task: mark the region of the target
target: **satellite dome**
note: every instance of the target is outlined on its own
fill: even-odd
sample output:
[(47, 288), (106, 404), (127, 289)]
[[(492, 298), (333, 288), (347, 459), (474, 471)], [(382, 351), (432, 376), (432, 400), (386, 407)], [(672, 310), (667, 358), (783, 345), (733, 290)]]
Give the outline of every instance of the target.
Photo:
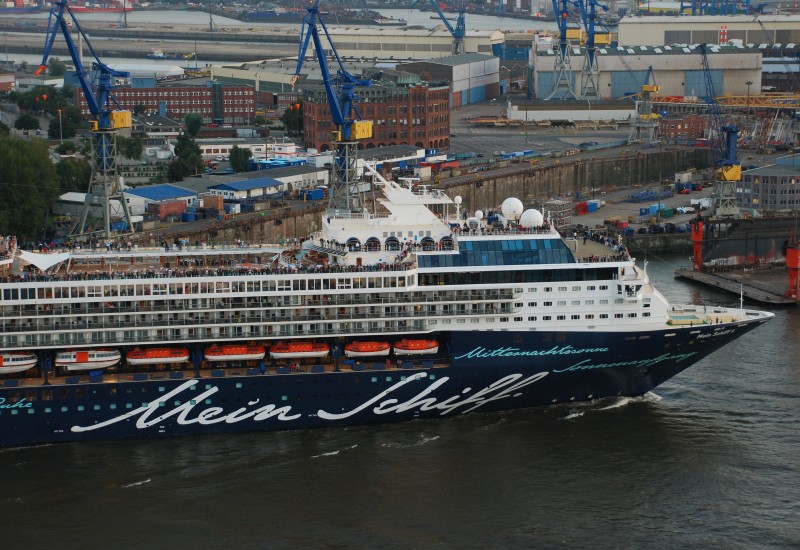
[(473, 216), (479, 220), (482, 220), (484, 215), (482, 211), (481, 210), (477, 210), (475, 212), (475, 216)]
[(544, 219), (542, 213), (535, 209), (529, 209), (524, 211), (521, 215), (519, 219), (519, 224), (521, 227), (528, 228), (538, 227), (543, 225)]
[(501, 206), (501, 210), (504, 216), (508, 219), (514, 220), (518, 220), (520, 216), (523, 212), (524, 207), (522, 202), (519, 199), (511, 197), (506, 199)]

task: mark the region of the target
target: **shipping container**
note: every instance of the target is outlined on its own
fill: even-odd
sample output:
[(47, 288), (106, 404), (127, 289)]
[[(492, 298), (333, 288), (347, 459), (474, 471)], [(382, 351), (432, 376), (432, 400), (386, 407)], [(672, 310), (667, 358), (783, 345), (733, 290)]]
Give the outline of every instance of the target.
[(203, 208), (212, 208), (216, 210), (222, 210), (224, 200), (222, 195), (215, 195), (207, 194), (202, 196), (203, 202)]
[(192, 222), (196, 220), (196, 213), (194, 212), (185, 212), (181, 214), (181, 221), (184, 222)]

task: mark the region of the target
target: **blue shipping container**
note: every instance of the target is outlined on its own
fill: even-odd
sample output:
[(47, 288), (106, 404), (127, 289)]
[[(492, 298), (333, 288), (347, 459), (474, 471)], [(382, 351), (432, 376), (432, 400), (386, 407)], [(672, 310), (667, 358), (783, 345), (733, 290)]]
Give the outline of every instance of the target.
[(184, 222), (191, 222), (196, 220), (196, 213), (192, 212), (183, 212), (181, 215), (181, 221)]

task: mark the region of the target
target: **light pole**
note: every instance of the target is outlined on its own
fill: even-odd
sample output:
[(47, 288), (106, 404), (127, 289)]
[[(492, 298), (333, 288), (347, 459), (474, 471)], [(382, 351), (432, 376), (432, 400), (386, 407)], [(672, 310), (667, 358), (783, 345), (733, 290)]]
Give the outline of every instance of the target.
[(63, 135), (62, 114), (62, 110), (58, 108), (59, 120), (59, 125), (60, 143), (63, 144)]
[(749, 113), (750, 107), (750, 88), (753, 83), (752, 81), (748, 81), (745, 83), (747, 87), (747, 99), (746, 104), (748, 113)]

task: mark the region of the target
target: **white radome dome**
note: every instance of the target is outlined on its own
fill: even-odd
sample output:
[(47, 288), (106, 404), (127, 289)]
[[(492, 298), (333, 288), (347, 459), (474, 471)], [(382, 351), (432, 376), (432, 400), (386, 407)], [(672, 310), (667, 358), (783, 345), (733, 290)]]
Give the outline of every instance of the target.
[(523, 227), (528, 228), (538, 227), (543, 225), (544, 219), (542, 213), (535, 209), (529, 209), (524, 211), (521, 215), (519, 219), (519, 225)]
[(479, 220), (482, 220), (484, 216), (483, 212), (481, 210), (477, 210), (475, 212), (475, 216), (473, 216)]
[(501, 210), (504, 216), (508, 219), (514, 220), (518, 220), (524, 209), (523, 203), (519, 199), (511, 197), (506, 199), (501, 206)]

